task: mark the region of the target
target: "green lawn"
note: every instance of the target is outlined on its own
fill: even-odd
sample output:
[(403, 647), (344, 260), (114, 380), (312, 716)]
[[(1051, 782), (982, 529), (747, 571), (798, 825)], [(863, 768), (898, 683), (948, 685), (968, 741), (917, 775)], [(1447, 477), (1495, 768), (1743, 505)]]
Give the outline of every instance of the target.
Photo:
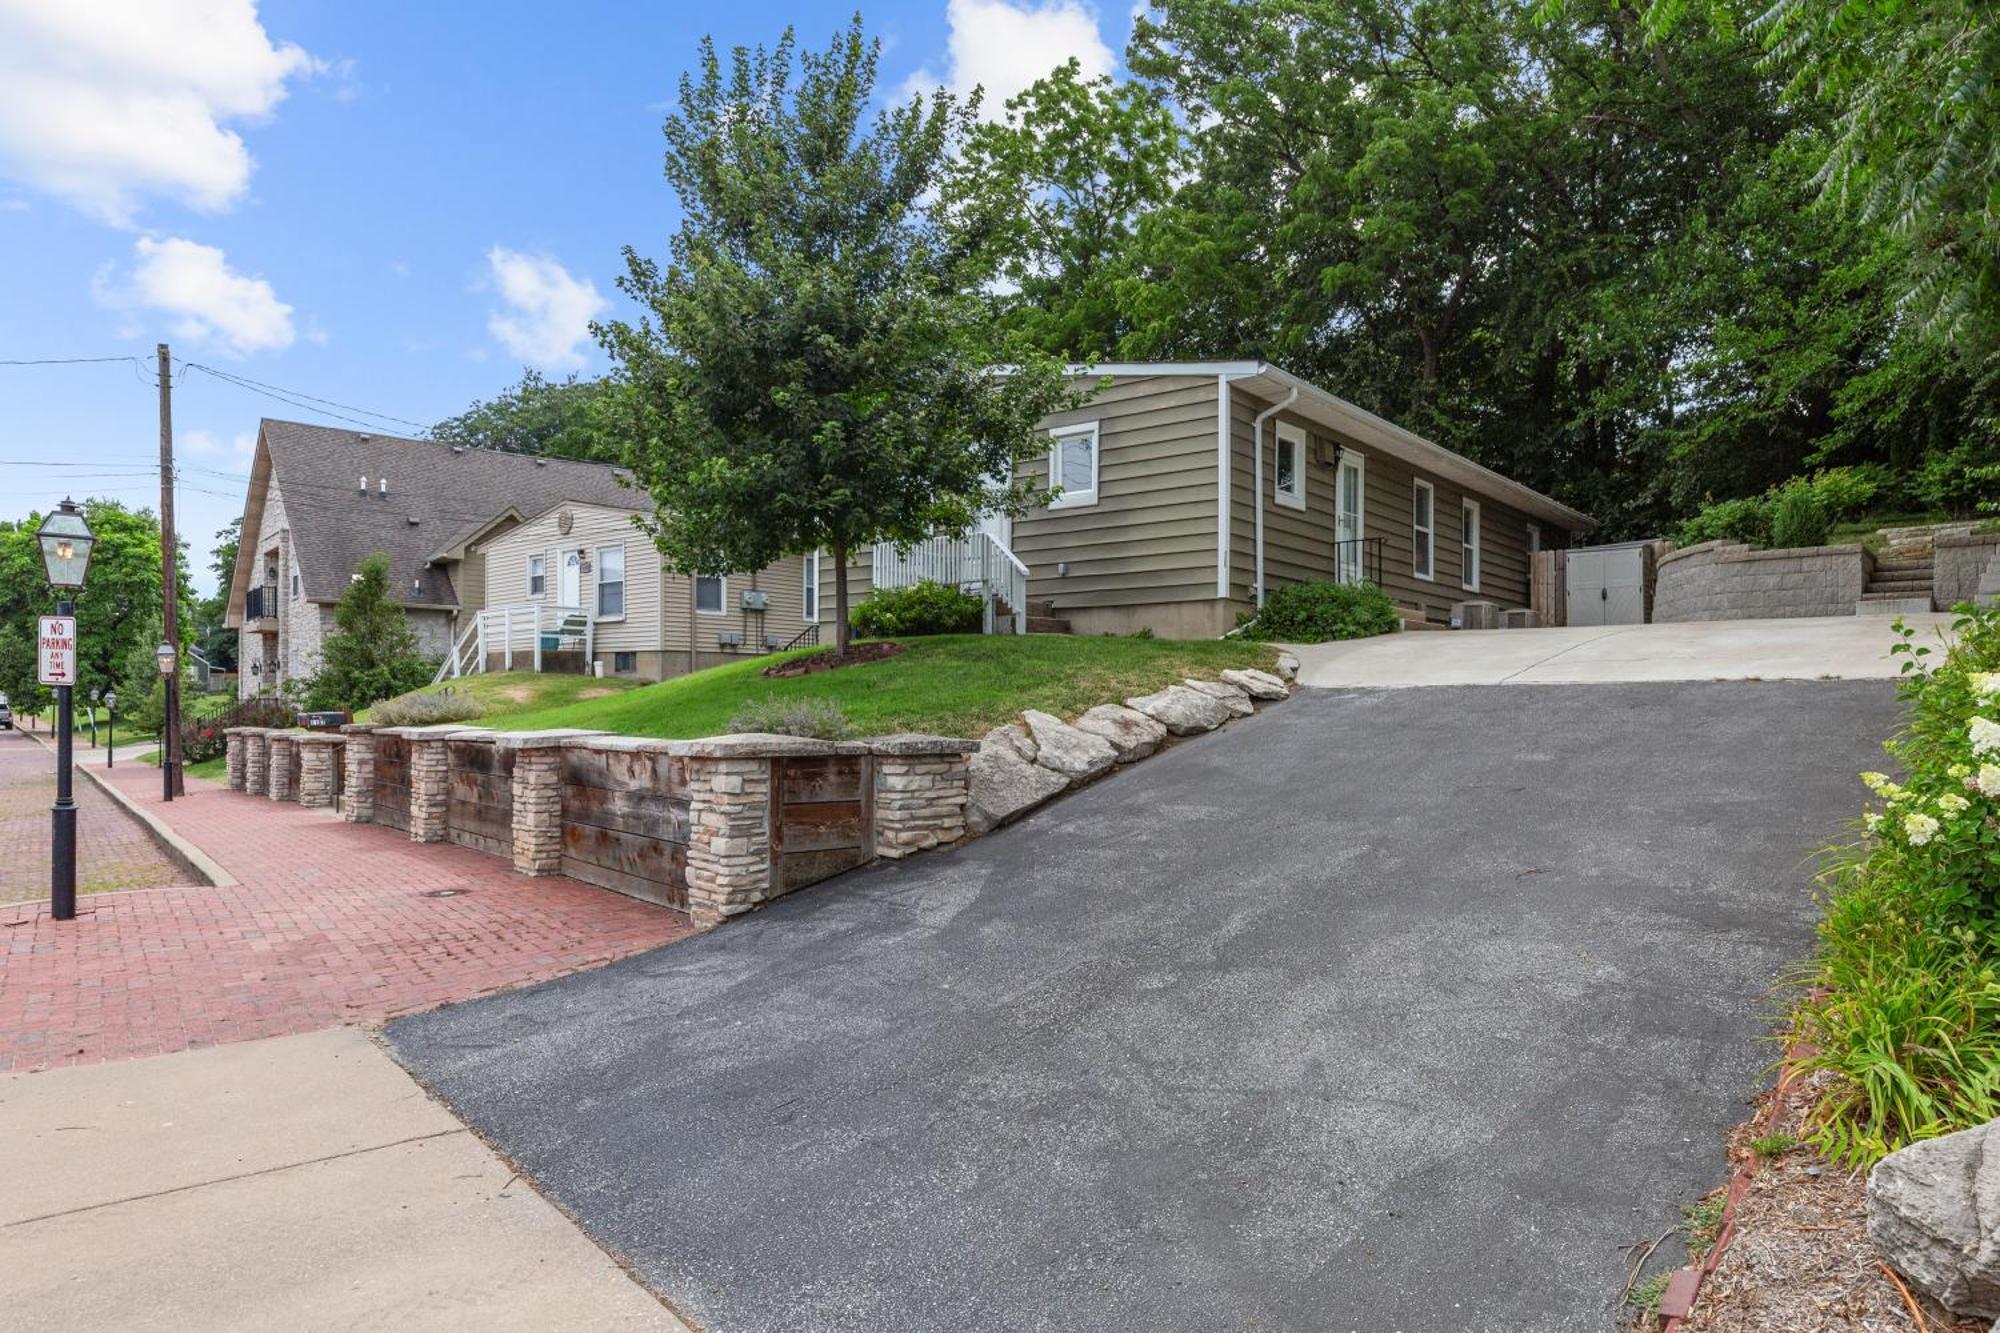
[(1271, 667), (1277, 650), (1267, 645), (1234, 641), (1171, 641), (1117, 637), (965, 635), (908, 639), (905, 653), (888, 661), (786, 679), (766, 678), (761, 672), (776, 656), (719, 667), (607, 697), (480, 720), (510, 731), (572, 726), (672, 739), (719, 734), (745, 703), (771, 697), (832, 699), (864, 735), (911, 731), (975, 737), (1032, 707), (1070, 718), (1092, 706), (1155, 690), (1191, 675), (1211, 677), (1227, 667)]
[[(599, 678), (575, 674), (518, 671), (476, 674), (449, 680), (412, 693), (430, 693), (446, 688), (469, 695), (480, 702), (485, 710), (477, 721), (485, 725), (522, 712), (537, 712), (604, 699), (642, 687), (641, 682), (613, 677)], [(357, 712), (357, 720), (367, 721), (368, 709)]]

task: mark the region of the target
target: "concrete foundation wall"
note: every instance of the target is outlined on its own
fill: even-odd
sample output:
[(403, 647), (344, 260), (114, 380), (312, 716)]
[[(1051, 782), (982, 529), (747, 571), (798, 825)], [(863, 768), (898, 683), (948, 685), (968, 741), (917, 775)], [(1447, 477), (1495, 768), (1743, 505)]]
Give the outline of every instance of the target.
[(1739, 544), (1711, 541), (1668, 553), (1659, 559), (1652, 619), (1659, 622), (1673, 622), (1853, 615), (1874, 561), (1860, 544), (1758, 551)]
[(1938, 607), (1948, 609), (1962, 602), (1974, 601), (1984, 577), (2000, 554), (2000, 533), (1941, 535), (1936, 539), (1934, 561), (1934, 600)]

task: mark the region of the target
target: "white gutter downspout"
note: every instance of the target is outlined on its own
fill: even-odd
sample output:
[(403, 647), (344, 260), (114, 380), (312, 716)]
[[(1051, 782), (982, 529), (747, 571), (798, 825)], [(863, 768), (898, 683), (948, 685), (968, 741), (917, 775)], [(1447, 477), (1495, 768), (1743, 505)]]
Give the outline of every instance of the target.
[(1230, 595), (1229, 565), (1231, 521), (1230, 501), (1231, 445), (1231, 374), (1221, 373), (1217, 375), (1218, 389), (1217, 448), (1218, 515), (1216, 569), (1216, 597), (1225, 601)]
[[(1267, 419), (1293, 405), (1299, 397), (1299, 389), (1294, 385), (1285, 397), (1253, 418), (1253, 450), (1255, 459), (1253, 473), (1255, 489), (1254, 530), (1255, 602), (1260, 609), (1265, 603), (1265, 494), (1263, 482), (1263, 428)], [(1302, 468), (1306, 460), (1302, 455), (1300, 462)]]

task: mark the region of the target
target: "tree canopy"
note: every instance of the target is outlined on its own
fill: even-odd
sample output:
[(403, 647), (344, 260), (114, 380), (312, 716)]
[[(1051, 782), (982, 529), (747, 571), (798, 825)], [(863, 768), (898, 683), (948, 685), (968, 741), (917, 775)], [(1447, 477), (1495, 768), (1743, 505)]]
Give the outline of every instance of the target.
[(468, 447), (606, 463), (622, 462), (625, 444), (627, 386), (616, 377), (584, 379), (573, 374), (554, 382), (529, 368), (518, 383), (490, 399), (475, 402), (464, 412), (436, 424), (430, 434), (439, 441)]

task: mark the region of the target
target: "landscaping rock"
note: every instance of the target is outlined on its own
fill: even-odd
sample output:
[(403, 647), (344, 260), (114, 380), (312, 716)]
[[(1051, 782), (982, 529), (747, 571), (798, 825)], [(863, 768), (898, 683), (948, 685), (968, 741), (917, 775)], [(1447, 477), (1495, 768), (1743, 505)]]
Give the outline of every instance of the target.
[(983, 745), (969, 760), (969, 800), (966, 810), (966, 825), (974, 833), (984, 833), (1002, 825), (1060, 793), (1070, 785), (1067, 776), (1025, 760), (1005, 741)]
[(1295, 681), (1300, 665), (1299, 659), (1293, 654), (1287, 652), (1279, 654), (1276, 666), (1276, 673), (1283, 680), (1288, 682)]
[(1027, 710), (1022, 717), (1038, 750), (1036, 761), (1042, 767), (1051, 769), (1077, 781), (1087, 780), (1109, 770), (1117, 760), (1117, 751), (1107, 739), (1079, 729), (1048, 713), (1036, 710)]
[(1102, 737), (1113, 746), (1118, 763), (1129, 763), (1146, 757), (1155, 752), (1167, 735), (1167, 727), (1143, 713), (1126, 706), (1107, 704), (1093, 707), (1078, 718), (1074, 725), (1077, 729)]
[(1221, 726), (1231, 715), (1230, 710), (1220, 701), (1203, 692), (1179, 684), (1153, 694), (1127, 699), (1127, 706), (1161, 723), (1174, 735), (1186, 735), (1209, 731)]
[(1284, 680), (1275, 675), (1255, 669), (1229, 669), (1220, 673), (1221, 680), (1242, 690), (1256, 700), (1272, 701), (1286, 699), (1290, 692)]
[(1010, 723), (989, 731), (982, 741), (982, 746), (1001, 745), (1011, 750), (1025, 762), (1034, 763), (1038, 756), (1038, 745), (1022, 726)]
[(2000, 1118), (1981, 1126), (1916, 1144), (1889, 1155), (1874, 1167), (1867, 1182), (1869, 1238), (1893, 1267), (1955, 1314), (2000, 1320)]
[(1189, 688), (1200, 692), (1221, 702), (1233, 716), (1247, 716), (1254, 713), (1254, 705), (1248, 693), (1237, 686), (1220, 681), (1206, 681), (1189, 678), (1183, 683)]

